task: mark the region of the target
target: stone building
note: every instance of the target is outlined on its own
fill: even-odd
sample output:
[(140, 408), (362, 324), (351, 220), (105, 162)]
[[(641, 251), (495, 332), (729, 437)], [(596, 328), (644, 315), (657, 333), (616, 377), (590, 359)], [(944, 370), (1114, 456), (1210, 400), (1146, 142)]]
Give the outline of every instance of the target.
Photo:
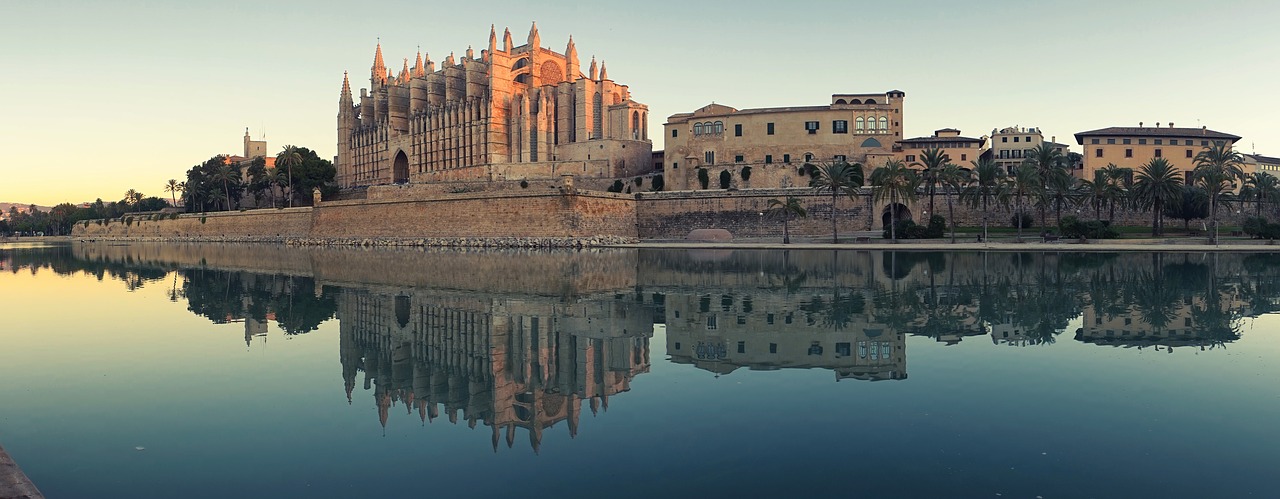
[(592, 59), (584, 75), (572, 36), (561, 54), (543, 46), (535, 23), (523, 45), (514, 46), (509, 29), (500, 40), (492, 27), (487, 48), (477, 56), (470, 47), (461, 58), (451, 53), (438, 66), (430, 57), (419, 52), (412, 66), (407, 58), (397, 74), (386, 66), (379, 43), (370, 73), (370, 89), (361, 89), (357, 101), (344, 74), (338, 113), (337, 181), (343, 189), (383, 184), (462, 180), (488, 180), (554, 178), (567, 173), (588, 177), (625, 177), (651, 170), (651, 143), (646, 134), (647, 106), (633, 100), (629, 88), (610, 79), (604, 63)]
[(1092, 179), (1094, 171), (1112, 164), (1137, 171), (1145, 164), (1154, 158), (1164, 158), (1185, 175), (1194, 169), (1194, 156), (1214, 144), (1234, 145), (1241, 137), (1230, 134), (1211, 130), (1206, 127), (1194, 128), (1175, 128), (1173, 122), (1162, 128), (1158, 122), (1155, 127), (1144, 127), (1140, 122), (1138, 127), (1113, 127), (1076, 133), (1077, 144), (1084, 146), (1084, 165), (1083, 178)]
[(904, 92), (894, 90), (877, 94), (835, 94), (828, 105), (747, 109), (740, 109), (713, 103), (691, 112), (671, 115), (664, 126), (664, 173), (668, 190), (689, 190), (702, 188), (698, 169), (707, 169), (708, 188), (721, 188), (721, 178), (727, 179), (730, 187), (747, 188), (775, 188), (807, 185), (809, 179), (799, 176), (798, 167), (807, 162), (831, 162), (842, 161), (875, 165), (893, 157), (894, 143), (902, 138)]

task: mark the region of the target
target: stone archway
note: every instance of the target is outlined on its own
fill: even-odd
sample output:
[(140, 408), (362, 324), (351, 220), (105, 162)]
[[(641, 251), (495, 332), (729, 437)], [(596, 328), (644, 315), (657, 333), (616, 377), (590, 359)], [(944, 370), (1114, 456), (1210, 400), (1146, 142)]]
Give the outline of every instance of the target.
[(900, 221), (907, 220), (913, 220), (911, 211), (904, 205), (900, 203), (893, 203), (893, 204), (885, 206), (882, 211), (882, 228), (888, 228), (891, 223), (891, 206), (894, 210), (892, 216), (896, 216), (896, 220)]
[(407, 183), (409, 180), (409, 173), (408, 160), (406, 155), (403, 151), (399, 151), (396, 156), (393, 165), (393, 183)]

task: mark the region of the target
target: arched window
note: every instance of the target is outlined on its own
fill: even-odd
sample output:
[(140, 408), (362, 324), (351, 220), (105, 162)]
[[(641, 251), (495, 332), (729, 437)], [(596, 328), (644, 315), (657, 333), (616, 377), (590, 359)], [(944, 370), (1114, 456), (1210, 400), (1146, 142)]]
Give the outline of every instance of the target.
[(631, 123), (631, 131), (633, 140), (639, 140), (640, 128), (640, 116), (637, 111), (633, 111)]
[(603, 138), (603, 127), (602, 123), (603, 105), (602, 93), (596, 92), (593, 97), (593, 139), (598, 139)]
[(879, 130), (883, 132), (887, 133), (888, 127), (888, 122), (887, 117), (881, 116), (879, 119)]
[(862, 104), (862, 102), (858, 99), (852, 99), (850, 102), (850, 104)]
[(882, 147), (882, 145), (879, 141), (874, 138), (869, 137), (861, 143), (861, 147), (866, 148), (875, 148)]
[(697, 136), (702, 135), (703, 131), (703, 127), (702, 123), (695, 123), (694, 128), (694, 135)]
[(723, 134), (723, 122), (717, 120), (714, 124), (714, 134), (719, 135)]
[(647, 112), (642, 115), (641, 121), (645, 126), (642, 127), (642, 139), (647, 141)]
[(864, 118), (858, 116), (855, 121), (855, 131), (858, 133), (864, 133)]
[(876, 101), (873, 99), (866, 99), (864, 102), (864, 104), (876, 104)]
[(841, 105), (847, 104), (847, 101), (844, 99), (837, 99), (834, 104)]

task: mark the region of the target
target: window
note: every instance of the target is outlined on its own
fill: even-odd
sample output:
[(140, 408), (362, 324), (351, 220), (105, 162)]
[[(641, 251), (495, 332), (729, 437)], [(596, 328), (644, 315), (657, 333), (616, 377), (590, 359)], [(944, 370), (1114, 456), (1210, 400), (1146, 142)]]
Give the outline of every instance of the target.
[(744, 341), (740, 341), (738, 342), (737, 343), (737, 352), (740, 353), (745, 353), (745, 343)]
[(835, 120), (832, 125), (833, 133), (839, 134), (848, 133), (848, 120)]
[(1098, 144), (1100, 143), (1100, 139), (1096, 138), (1092, 138), (1094, 139), (1091, 139), (1091, 144)]
[(735, 124), (734, 127), (734, 135), (739, 137), (742, 136), (742, 125), (740, 124)]
[(961, 154), (961, 158), (960, 156), (961, 161), (967, 161), (967, 154)]
[(1185, 157), (1188, 158), (1193, 158), (1193, 152), (1191, 149), (1187, 149), (1185, 152)]
[(805, 121), (805, 128), (810, 134), (814, 134), (819, 128), (819, 122), (815, 121)]
[(1147, 143), (1147, 139), (1143, 138), (1139, 138), (1141, 139), (1138, 139), (1138, 144), (1141, 145), (1146, 145)]
[(672, 129), (671, 134), (672, 137), (674, 138), (678, 136), (678, 130), (676, 129)]
[(693, 134), (696, 136), (702, 135), (704, 132), (704, 128), (702, 123), (697, 123), (694, 125)]
[(774, 123), (767, 123), (766, 128), (767, 135), (774, 135), (774, 132), (775, 128)]
[(1127, 138), (1123, 139), (1123, 144), (1127, 145), (1131, 144), (1131, 139), (1130, 139)]
[(863, 117), (857, 117), (855, 120), (855, 129), (857, 133), (864, 133), (864, 125), (865, 123)]
[(1204, 147), (1208, 147), (1209, 145), (1209, 141), (1205, 140), (1202, 140), (1201, 142), (1201, 146)]
[(765, 164), (772, 164), (773, 162), (773, 156), (771, 155), (765, 155)]
[(714, 151), (705, 151), (704, 154), (704, 163), (710, 165), (715, 164), (715, 155)]
[(1095, 157), (1099, 158), (1103, 157), (1103, 149), (1101, 148), (1097, 148), (1095, 152)]
[(846, 357), (851, 356), (852, 351), (851, 347), (851, 343), (845, 342), (839, 342), (835, 344), (836, 350), (836, 354), (839, 356)]
[(1161, 158), (1162, 156), (1162, 150), (1157, 148), (1157, 149), (1154, 150), (1154, 157), (1157, 158)]
[(813, 155), (810, 153), (805, 153), (804, 158), (804, 162), (808, 163), (813, 161)]
[(1163, 140), (1161, 139), (1154, 139), (1154, 145), (1162, 145)]
[(847, 161), (846, 156), (847, 155), (835, 155), (833, 160), (837, 163), (843, 163)]
[(783, 157), (783, 164), (787, 164), (791, 163), (791, 158), (789, 154), (784, 154)]
[(742, 155), (735, 155), (735, 163), (740, 163), (744, 162), (744, 156)]
[(677, 342), (675, 342), (674, 345), (675, 350), (681, 350), (681, 343)]
[(774, 324), (774, 314), (770, 313), (766, 315), (766, 323), (770, 325)]
[(1014, 141), (1015, 143), (1019, 142), (1019, 137), (1014, 137)]
[(714, 330), (718, 328), (717, 319), (716, 315), (708, 315), (706, 322), (706, 328), (709, 330)]
[(1107, 144), (1112, 145), (1116, 144), (1116, 139), (1112, 138), (1108, 138), (1110, 139), (1107, 139)]
[(777, 352), (777, 344), (775, 343), (770, 343), (769, 346), (769, 353), (774, 354), (778, 353)]
[(1003, 143), (1007, 143), (1008, 141), (1008, 137), (1002, 137), (1002, 141)]
[(1133, 150), (1131, 149), (1125, 149), (1125, 157), (1128, 158), (1132, 158), (1133, 156)]
[(908, 163), (916, 161), (915, 160), (915, 155), (907, 155), (906, 158), (906, 160)]
[(883, 133), (887, 133), (888, 127), (888, 122), (887, 117), (879, 117), (879, 130)]
[(722, 135), (723, 133), (723, 122), (718, 121), (714, 123), (714, 130), (712, 133), (716, 135)]

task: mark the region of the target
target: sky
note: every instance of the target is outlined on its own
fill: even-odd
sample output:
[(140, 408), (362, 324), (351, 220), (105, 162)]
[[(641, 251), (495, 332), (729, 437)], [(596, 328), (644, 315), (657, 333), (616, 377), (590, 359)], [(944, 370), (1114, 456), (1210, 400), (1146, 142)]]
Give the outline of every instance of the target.
[(1243, 151), (1280, 157), (1279, 31), (1270, 26), (1280, 15), (1280, 3), (1273, 0), (1168, 1), (924, 1), (653, 1), (639, 2), (491, 1), (480, 3), (384, 0), (374, 3), (314, 1), (50, 1), (5, 3), (0, 22), (0, 94), (9, 100), (0, 116), (0, 201), (41, 204), (121, 199), (129, 188), (165, 198), (164, 183), (216, 154), (241, 153), (245, 127), (273, 153), (289, 144), (307, 147), (330, 159), (336, 153), (336, 113), (343, 72), (350, 71), (354, 91), (367, 86), (375, 45), (381, 40), (388, 66), (397, 69), (420, 48), (435, 61), (486, 47), (490, 25), (510, 28), (517, 45), (524, 43), (531, 21), (537, 21), (543, 45), (561, 53), (572, 34), (585, 69), (592, 55), (607, 61), (610, 79), (629, 86), (634, 99), (650, 106), (650, 137), (660, 142), (664, 117), (715, 102), (739, 108), (827, 104), (834, 93), (905, 91), (903, 132), (910, 138), (951, 126), (974, 138), (1008, 126), (1040, 127), (1045, 135), (1076, 146), (1072, 133), (1106, 127), (1175, 122), (1179, 127), (1203, 126), (1244, 137), (1236, 146)]

